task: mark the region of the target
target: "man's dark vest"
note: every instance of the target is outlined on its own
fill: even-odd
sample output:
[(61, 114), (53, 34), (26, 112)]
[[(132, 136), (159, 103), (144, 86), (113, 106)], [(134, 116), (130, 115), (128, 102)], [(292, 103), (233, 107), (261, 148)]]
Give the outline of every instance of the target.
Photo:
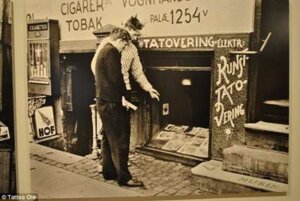
[(96, 65), (96, 92), (97, 98), (104, 99), (104, 100), (117, 102), (121, 101), (121, 97), (125, 94), (126, 88), (124, 82), (123, 76), (121, 72), (121, 55), (119, 51), (111, 44), (107, 43), (101, 50), (97, 58)]

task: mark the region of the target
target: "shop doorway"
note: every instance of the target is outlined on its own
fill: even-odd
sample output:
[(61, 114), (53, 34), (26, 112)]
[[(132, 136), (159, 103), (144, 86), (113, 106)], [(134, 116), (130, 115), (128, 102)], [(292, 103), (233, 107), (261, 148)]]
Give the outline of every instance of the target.
[(150, 135), (145, 150), (150, 150), (155, 152), (157, 156), (167, 156), (174, 160), (189, 164), (205, 160), (209, 157), (209, 138), (210, 116), (211, 70), (213, 56), (212, 52), (188, 51), (150, 51), (142, 53), (143, 62), (146, 67), (146, 73), (148, 78), (151, 83), (161, 94), (159, 102), (150, 100), (150, 108), (149, 112), (150, 120)]
[[(69, 142), (72, 153), (84, 156), (85, 155), (91, 154), (92, 148), (92, 139), (93, 135), (92, 131), (92, 116), (91, 112), (90, 105), (96, 103), (94, 102), (95, 96), (95, 82), (94, 77), (91, 71), (90, 63), (94, 54), (88, 53), (76, 53), (72, 54), (67, 54), (63, 55), (64, 59), (64, 65), (66, 69), (72, 76), (66, 76), (64, 81), (66, 84), (65, 90), (70, 90), (70, 93), (66, 92), (70, 98), (65, 98), (65, 105), (68, 105), (67, 117), (66, 122), (66, 128)], [(67, 86), (71, 84), (71, 87)]]
[[(262, 3), (261, 32), (261, 38), (265, 37), (270, 31), (272, 34), (271, 38), (264, 51), (258, 58), (257, 96), (258, 98), (256, 121), (262, 121), (278, 123), (289, 125), (289, 49), (289, 1), (271, 0), (264, 0)], [(284, 107), (280, 106), (284, 103)]]

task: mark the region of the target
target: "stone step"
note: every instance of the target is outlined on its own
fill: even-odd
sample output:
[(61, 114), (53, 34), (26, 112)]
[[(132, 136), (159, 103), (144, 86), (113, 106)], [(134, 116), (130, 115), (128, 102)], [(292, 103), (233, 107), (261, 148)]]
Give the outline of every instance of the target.
[(289, 100), (287, 99), (283, 99), (279, 100), (265, 100), (262, 106), (262, 120), (277, 123), (281, 123), (288, 124), (289, 120)]
[(213, 160), (210, 161), (204, 162), (195, 167), (191, 169), (192, 173), (199, 176), (203, 185), (202, 184), (201, 189), (205, 189), (206, 186), (209, 191), (215, 189), (215, 193), (219, 193), (219, 194), (223, 193), (246, 192), (256, 192), (259, 190), (265, 192), (276, 192), (280, 193), (287, 192), (288, 188), (288, 184), (277, 182), (270, 180), (258, 178), (240, 174), (230, 172), (222, 170), (222, 162)]
[(51, 148), (49, 147), (34, 143), (30, 143), (30, 154), (34, 155), (38, 155), (41, 157), (56, 161), (57, 162), (65, 164), (72, 164), (84, 159), (84, 157), (83, 156), (79, 156), (71, 153), (65, 152)]
[(289, 100), (287, 99), (281, 99), (279, 100), (267, 100), (263, 102), (265, 103), (263, 104), (276, 106), (284, 108), (289, 108)]
[(238, 145), (233, 146), (223, 150), (223, 157), (224, 155), (222, 167), (223, 170), (233, 172), (261, 178), (268, 179), (284, 183), (288, 183), (288, 155), (287, 153), (269, 150), (265, 150)]
[(256, 123), (248, 123), (243, 126), (245, 126), (246, 134), (246, 145), (250, 147), (258, 147), (264, 149), (281, 151), (286, 152), (288, 152), (289, 140), (289, 125), (285, 124), (272, 123), (268, 122), (260, 121)]
[(164, 150), (146, 146), (141, 148), (136, 148), (136, 151), (139, 153), (155, 157), (156, 158), (168, 161), (173, 161), (190, 166), (194, 166), (204, 161), (205, 159), (197, 157), (180, 154), (179, 154), (175, 152), (169, 152)]

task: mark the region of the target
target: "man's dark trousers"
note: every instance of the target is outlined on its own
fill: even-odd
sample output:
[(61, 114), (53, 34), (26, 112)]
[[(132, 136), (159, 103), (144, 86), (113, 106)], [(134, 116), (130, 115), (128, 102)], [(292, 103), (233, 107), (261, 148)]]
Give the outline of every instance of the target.
[(130, 139), (130, 123), (129, 112), (123, 107), (121, 102), (114, 102), (100, 99), (97, 102), (98, 111), (102, 121), (103, 127), (102, 150), (102, 171), (104, 179), (116, 179), (120, 185), (120, 183), (125, 183), (131, 179), (132, 177), (128, 169), (128, 162)]

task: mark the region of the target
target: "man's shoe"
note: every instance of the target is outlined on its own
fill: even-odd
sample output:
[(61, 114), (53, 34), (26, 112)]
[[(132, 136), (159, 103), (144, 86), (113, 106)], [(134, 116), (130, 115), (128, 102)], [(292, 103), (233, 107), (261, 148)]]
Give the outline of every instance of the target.
[(123, 183), (124, 182), (122, 182), (117, 183), (121, 186), (134, 187), (142, 187), (144, 186), (143, 182), (135, 179), (132, 179), (128, 181)]
[(114, 177), (110, 176), (103, 176), (104, 180), (117, 180), (117, 176)]

